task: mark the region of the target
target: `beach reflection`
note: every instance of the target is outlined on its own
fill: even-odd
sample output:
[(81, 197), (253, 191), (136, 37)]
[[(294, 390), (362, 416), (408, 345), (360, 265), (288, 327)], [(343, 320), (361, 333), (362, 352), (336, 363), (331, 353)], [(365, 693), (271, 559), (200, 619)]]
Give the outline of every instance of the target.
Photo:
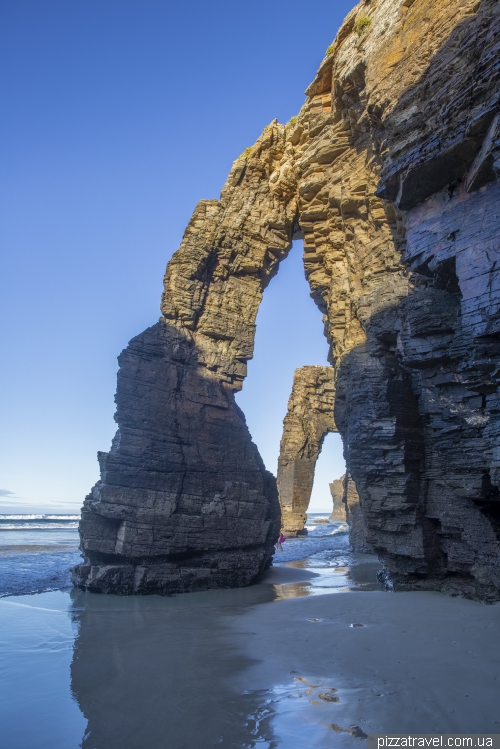
[(287, 569), (306, 570), (314, 574), (309, 583), (302, 583), (293, 585), (277, 586), (277, 598), (288, 598), (331, 593), (348, 590), (380, 590), (380, 585), (377, 580), (377, 573), (381, 566), (379, 559), (375, 554), (357, 553), (348, 551), (332, 553), (331, 551), (323, 551), (309, 558), (290, 561), (284, 565)]
[(102, 596), (79, 592), (73, 593), (73, 615), (79, 626), (71, 669), (72, 692), (88, 722), (81, 749), (136, 749), (140, 747), (165, 747), (179, 749), (201, 747), (276, 747), (269, 724), (273, 711), (260, 694), (237, 694), (229, 687), (229, 680), (252, 663), (229, 644), (224, 618), (241, 612), (244, 607), (273, 600), (275, 595), (272, 585), (261, 585), (239, 590), (219, 591), (179, 596), (174, 598)]
[[(124, 597), (73, 592), (73, 618), (78, 627), (71, 670), (72, 691), (88, 723), (81, 749), (133, 749), (144, 746), (189, 749), (196, 747), (248, 748), (277, 746), (271, 725), (281, 699), (267, 693), (254, 692), (236, 693), (230, 682), (254, 662), (243, 656), (228, 619), (260, 603), (321, 594), (358, 586), (369, 590), (374, 583), (378, 562), (363, 555), (363, 562), (342, 565), (337, 562), (312, 569), (299, 561), (272, 569), (262, 584), (240, 589), (209, 591), (166, 598), (155, 596)], [(251, 638), (254, 632), (241, 633), (241, 638)]]
[(299, 598), (311, 595), (313, 591), (313, 585), (309, 582), (298, 582), (296, 583), (292, 583), (281, 585), (273, 585), (274, 588), (276, 600), (283, 600), (293, 598)]

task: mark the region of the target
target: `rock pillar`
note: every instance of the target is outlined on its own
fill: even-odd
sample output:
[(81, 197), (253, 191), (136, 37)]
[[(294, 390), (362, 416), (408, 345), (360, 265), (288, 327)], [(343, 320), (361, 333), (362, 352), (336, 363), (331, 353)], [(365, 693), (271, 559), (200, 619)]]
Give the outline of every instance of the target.
[(334, 397), (335, 393), (332, 367), (306, 366), (295, 371), (292, 391), (288, 405), (288, 411), (285, 418), (279, 456), (277, 482), (282, 515), (282, 525), (284, 534), (288, 536), (304, 535), (308, 532), (304, 527), (314, 479), (315, 466), (325, 435), (329, 432), (336, 431), (333, 416)]
[(344, 501), (344, 491), (345, 473), (343, 476), (329, 484), (331, 496), (332, 496), (333, 508), (330, 519), (334, 521), (339, 521), (346, 522), (346, 505)]
[(116, 400), (118, 429), (110, 451), (99, 455), (101, 478), (84, 502), (79, 532), (84, 560), (73, 572), (74, 583), (84, 589), (111, 593), (172, 593), (210, 588), (248, 585), (270, 564), (280, 524), (280, 513), (274, 476), (266, 471), (233, 396), (246, 376), (246, 361), (252, 357), (256, 316), (263, 290), (290, 249), (296, 215), (295, 182), (287, 169), (285, 128), (274, 121), (251, 149), (235, 162), (219, 200), (202, 201), (195, 210), (180, 246), (167, 267), (160, 321), (132, 340), (120, 357)]

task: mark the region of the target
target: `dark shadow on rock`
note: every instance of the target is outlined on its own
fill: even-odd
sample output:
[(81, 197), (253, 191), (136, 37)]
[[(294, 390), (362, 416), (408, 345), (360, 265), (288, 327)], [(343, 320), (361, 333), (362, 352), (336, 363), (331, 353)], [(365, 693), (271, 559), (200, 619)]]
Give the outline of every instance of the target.
[(481, 157), (468, 181), (469, 188), (477, 189), (494, 179), (495, 142), (500, 136), (498, 123), (494, 121), (499, 104), (500, 65), (499, 58), (500, 17), (496, 0), (482, 0), (475, 11), (456, 25), (448, 39), (430, 61), (420, 78), (406, 90), (383, 123), (381, 139), (386, 152), (377, 194), (383, 198), (395, 202), (400, 209), (407, 210), (416, 206), (441, 189), (463, 179), (473, 164), (493, 123), (495, 130)]
[(249, 584), (270, 564), (281, 519), (274, 476), (266, 470), (248, 430), (243, 413), (235, 403), (233, 390), (199, 361), (198, 353), (187, 331), (162, 320), (132, 340), (120, 356), (116, 400), (118, 429), (109, 453), (99, 453), (101, 479), (84, 502), (80, 531), (84, 562), (74, 569), (74, 583), (85, 590), (120, 593), (171, 593), (221, 587), (235, 587)]
[[(487, 332), (500, 300), (497, 268), (500, 264), (500, 248), (478, 251), (468, 234), (475, 231), (469, 214), (479, 210), (475, 196), (470, 195), (470, 209), (464, 208), (464, 195), (456, 196), (456, 216), (463, 239), (452, 247), (456, 254), (450, 258), (450, 243), (444, 246), (437, 231), (432, 236), (435, 243), (427, 248), (428, 256), (418, 252), (412, 269), (419, 275), (411, 293), (398, 304), (374, 315), (366, 325), (367, 341), (344, 356), (337, 375), (335, 420), (344, 441), (347, 470), (356, 482), (370, 541), (385, 564), (390, 584), (397, 588), (444, 589), (484, 600), (497, 600), (500, 594), (500, 545), (498, 541), (499, 493), (496, 455), (500, 425), (498, 402), (500, 338)], [(484, 227), (481, 211), (489, 214), (488, 198), (482, 195), (482, 208), (475, 220)], [(490, 186), (490, 200), (496, 202), (500, 193), (500, 185)], [(448, 234), (448, 226), (441, 218), (441, 233)], [(429, 225), (420, 226), (423, 235), (429, 236)], [(432, 217), (432, 205), (426, 208), (428, 222)], [(448, 222), (454, 216), (448, 203)], [(441, 206), (434, 206), (438, 217)]]

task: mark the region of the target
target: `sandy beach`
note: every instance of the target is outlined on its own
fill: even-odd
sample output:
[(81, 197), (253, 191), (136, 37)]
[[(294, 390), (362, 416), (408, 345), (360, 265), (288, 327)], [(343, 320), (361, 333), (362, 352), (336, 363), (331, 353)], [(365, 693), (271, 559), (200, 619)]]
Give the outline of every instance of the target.
[(358, 569), (317, 571), (297, 563), (272, 569), (261, 583), (250, 588), (204, 592), (164, 598), (103, 596), (75, 591), (61, 591), (0, 599), (2, 705), (1, 709), (2, 745), (11, 749), (136, 749), (141, 746), (174, 749), (272, 747), (298, 748), (365, 745), (363, 734), (388, 731), (441, 732), (500, 732), (500, 651), (498, 644), (500, 605), (488, 606), (436, 593), (390, 593), (370, 589), (368, 568), (374, 565), (371, 556), (357, 555)]
[(3, 70), (2, 248), (3, 364), (0, 396), (0, 749), (383, 749), (416, 745), (375, 739), (426, 736), (417, 749), (500, 749), (500, 0), (377, 0), (213, 2), (6, 0), (1, 5)]
[[(231, 625), (239, 632), (243, 653), (258, 661), (235, 680), (236, 687), (268, 691), (270, 719), (275, 735), (287, 746), (306, 746), (358, 745), (348, 731), (356, 725), (366, 734), (390, 732), (439, 733), (500, 732), (500, 649), (498, 645), (500, 605), (489, 606), (437, 593), (393, 593), (371, 591), (367, 592), (342, 592), (335, 595), (282, 601), (276, 605), (256, 607), (243, 617), (234, 617)], [(325, 695), (338, 698), (338, 702), (325, 701)]]

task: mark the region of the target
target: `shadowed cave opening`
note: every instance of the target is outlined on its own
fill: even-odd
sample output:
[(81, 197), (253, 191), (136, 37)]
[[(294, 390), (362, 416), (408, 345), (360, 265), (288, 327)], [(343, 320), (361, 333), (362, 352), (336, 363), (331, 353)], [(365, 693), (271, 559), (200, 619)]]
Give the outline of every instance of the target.
[[(294, 372), (298, 368), (308, 365), (328, 366), (327, 356), (328, 350), (321, 313), (310, 296), (310, 289), (304, 273), (302, 241), (294, 241), (289, 254), (281, 263), (278, 272), (264, 292), (257, 317), (254, 356), (248, 363), (248, 374), (244, 382), (242, 391), (236, 394), (238, 404), (244, 412), (251, 435), (259, 450), (267, 469), (276, 475), (284, 419), (292, 389)], [(316, 465), (314, 485), (308, 512), (332, 513), (332, 500), (329, 483), (346, 473), (340, 434), (328, 434)]]

